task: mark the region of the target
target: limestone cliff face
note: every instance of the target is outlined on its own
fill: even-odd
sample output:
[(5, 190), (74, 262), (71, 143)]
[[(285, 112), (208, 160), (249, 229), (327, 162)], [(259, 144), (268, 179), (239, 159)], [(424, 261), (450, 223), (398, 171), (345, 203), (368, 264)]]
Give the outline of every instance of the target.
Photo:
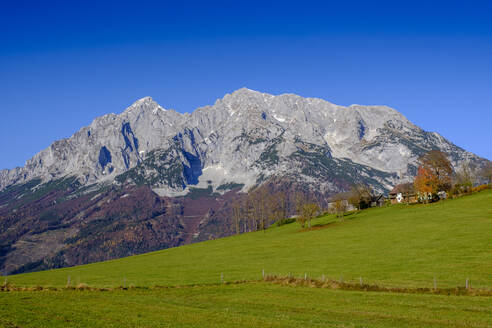
[(231, 183), (243, 184), (245, 190), (274, 176), (286, 176), (327, 191), (336, 192), (356, 180), (364, 181), (380, 191), (388, 190), (395, 182), (415, 174), (417, 158), (430, 149), (438, 149), (447, 153), (456, 167), (465, 160), (480, 163), (482, 159), (454, 145), (438, 134), (423, 131), (394, 109), (384, 106), (339, 106), (320, 99), (302, 97), (290, 94), (275, 96), (243, 88), (216, 101), (214, 105), (200, 108), (189, 114), (182, 114), (163, 108), (149, 97), (137, 101), (120, 114), (110, 114), (97, 118), (88, 126), (81, 129), (70, 138), (57, 141), (27, 161), (25, 167), (0, 171), (0, 190), (10, 185), (22, 183), (38, 178), (45, 182), (74, 175), (82, 186), (100, 182), (119, 184), (146, 184), (162, 196), (184, 195), (188, 192), (189, 186), (218, 188)]

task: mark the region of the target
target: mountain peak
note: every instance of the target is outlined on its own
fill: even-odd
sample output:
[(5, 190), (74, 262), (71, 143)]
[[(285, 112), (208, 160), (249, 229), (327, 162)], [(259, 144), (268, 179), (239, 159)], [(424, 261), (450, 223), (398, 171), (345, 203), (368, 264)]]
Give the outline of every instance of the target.
[(266, 96), (273, 97), (273, 95), (254, 90), (244, 87), (243, 87), (229, 94), (226, 94), (223, 99), (231, 97), (236, 99), (249, 98), (262, 98)]
[(247, 88), (248, 87), (243, 87), (233, 92), (232, 94), (250, 94), (252, 93), (257, 94), (261, 94), (261, 92)]
[(141, 98), (136, 101), (124, 111), (126, 113), (131, 112), (135, 110), (143, 111), (144, 110), (151, 110), (160, 109), (165, 110), (155, 101), (154, 101), (152, 97), (148, 96)]
[(152, 97), (148, 96), (141, 98), (134, 102), (135, 103), (131, 105), (133, 106), (134, 105), (146, 104), (149, 103), (153, 103), (157, 104), (153, 99)]

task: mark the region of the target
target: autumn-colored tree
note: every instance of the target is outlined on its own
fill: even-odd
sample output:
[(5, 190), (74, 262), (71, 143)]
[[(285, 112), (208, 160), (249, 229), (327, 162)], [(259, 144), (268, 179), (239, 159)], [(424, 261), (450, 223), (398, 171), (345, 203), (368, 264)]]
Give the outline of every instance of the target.
[(439, 182), (437, 176), (429, 169), (425, 167), (421, 166), (418, 169), (418, 173), (415, 179), (414, 184), (415, 190), (420, 193), (423, 194), (431, 193), (432, 194), (438, 191), (438, 186)]
[(451, 186), (453, 174), (453, 169), (451, 164), (446, 155), (442, 152), (438, 150), (431, 150), (426, 154), (419, 158), (420, 168), (424, 169), (423, 173), (429, 178), (435, 179), (437, 183), (436, 185), (430, 184), (428, 180), (423, 183), (429, 186), (436, 187), (430, 192), (434, 193), (438, 191), (443, 190), (447, 191), (451, 189)]

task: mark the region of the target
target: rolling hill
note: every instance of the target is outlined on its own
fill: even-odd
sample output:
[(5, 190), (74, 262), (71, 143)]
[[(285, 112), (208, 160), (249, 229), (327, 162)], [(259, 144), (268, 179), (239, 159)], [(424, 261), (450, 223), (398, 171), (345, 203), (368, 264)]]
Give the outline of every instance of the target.
[(262, 271), (276, 274), (319, 277), (323, 274), (330, 278), (356, 282), (361, 276), (365, 281), (390, 286), (431, 287), (435, 277), (439, 287), (451, 287), (462, 286), (468, 277), (474, 287), (492, 288), (492, 240), (490, 231), (492, 227), (492, 191), (488, 190), (466, 197), (425, 205), (404, 205), (370, 209), (348, 215), (342, 223), (330, 215), (316, 219), (312, 230), (301, 230), (298, 224), (293, 223), (257, 232), (238, 235), (110, 261), (54, 270), (10, 276), (8, 280), (17, 285), (65, 286), (69, 275), (73, 284), (83, 283), (99, 287), (113, 287), (122, 285), (124, 279), (128, 285), (143, 286), (169, 286), (218, 283), (222, 274), (225, 281), (261, 279)]
[[(423, 293), (416, 289), (411, 293), (374, 292), (301, 287), (295, 284), (283, 286), (262, 280), (262, 272), (318, 278), (323, 275), (330, 279), (356, 283), (362, 276), (366, 284), (393, 287), (432, 288), (435, 279), (438, 288), (464, 287), (467, 277), (473, 290), (492, 290), (492, 240), (490, 232), (492, 227), (492, 189), (469, 196), (428, 205), (403, 205), (372, 209), (350, 214), (340, 221), (329, 215), (318, 218), (311, 230), (305, 230), (295, 223), (260, 231), (109, 261), (67, 268), (9, 276), (6, 281), (12, 286), (44, 286), (27, 288), (23, 291), (0, 292), (0, 327), (252, 327), (492, 327), (492, 296), (460, 296)], [(69, 276), (71, 286), (110, 287), (106, 290), (65, 289)]]

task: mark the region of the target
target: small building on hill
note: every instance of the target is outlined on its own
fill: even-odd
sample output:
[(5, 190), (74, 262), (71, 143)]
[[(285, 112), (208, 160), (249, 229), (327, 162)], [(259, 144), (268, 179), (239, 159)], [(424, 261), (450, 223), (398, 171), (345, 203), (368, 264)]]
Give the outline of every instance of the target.
[(418, 202), (418, 196), (414, 188), (414, 187), (413, 183), (404, 183), (396, 186), (390, 191), (389, 196), (389, 197), (391, 204), (406, 203), (414, 203)]
[[(356, 209), (347, 199), (343, 199), (341, 200), (345, 208), (345, 212), (346, 210), (347, 212), (356, 210)], [(328, 210), (329, 212), (333, 212), (335, 209), (335, 205), (336, 201), (332, 200), (329, 200), (328, 203)]]
[(385, 198), (383, 194), (378, 194), (380, 195), (375, 195), (371, 196), (370, 208), (371, 207), (380, 207), (384, 206), (385, 202)]

